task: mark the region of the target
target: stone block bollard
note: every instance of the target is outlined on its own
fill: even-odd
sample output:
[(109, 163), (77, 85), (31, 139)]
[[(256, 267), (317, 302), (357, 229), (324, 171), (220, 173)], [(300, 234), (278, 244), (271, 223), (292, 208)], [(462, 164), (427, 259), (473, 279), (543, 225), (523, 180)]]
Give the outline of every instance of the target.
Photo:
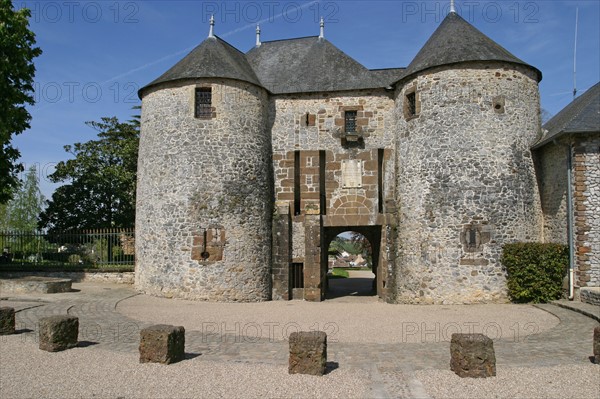
[(325, 332), (317, 331), (311, 332), (294, 332), (290, 334), (289, 341), (289, 374), (305, 374), (322, 376), (325, 372), (327, 359), (327, 336)]
[(169, 364), (181, 361), (185, 356), (185, 330), (183, 326), (159, 325), (154, 325), (141, 330), (140, 335), (140, 343), (139, 347), (140, 357), (140, 363), (154, 362), (155, 363)]
[(484, 378), (496, 375), (496, 365), (495, 352), (493, 346), (493, 341), (488, 337), (482, 334), (467, 334), (453, 333), (451, 339), (451, 344), (450, 348), (451, 356), (451, 363), (450, 361), (451, 370), (461, 377)]
[(0, 335), (9, 335), (15, 333), (15, 312), (14, 308), (6, 307), (0, 307)]
[(593, 341), (593, 345), (594, 363), (596, 364), (600, 364), (600, 327), (595, 327), (594, 332)]
[(78, 340), (79, 321), (77, 317), (67, 316), (51, 316), (40, 319), (39, 326), (39, 349), (51, 352), (63, 351), (77, 346)]

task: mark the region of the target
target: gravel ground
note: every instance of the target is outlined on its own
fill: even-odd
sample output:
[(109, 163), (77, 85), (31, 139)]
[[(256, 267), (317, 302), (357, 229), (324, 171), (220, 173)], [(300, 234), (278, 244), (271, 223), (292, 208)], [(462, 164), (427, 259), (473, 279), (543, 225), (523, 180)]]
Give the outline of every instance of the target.
[(420, 380), (431, 397), (435, 399), (446, 398), (450, 399), (495, 398), (524, 398), (531, 399), (536, 398), (555, 399), (574, 398), (583, 399), (587, 398), (596, 399), (600, 398), (600, 365), (590, 364), (584, 365), (576, 365), (530, 368), (502, 367), (497, 370), (497, 376), (484, 379), (461, 378), (449, 370), (422, 370), (415, 372), (416, 378)]
[(260, 334), (264, 338), (279, 340), (287, 338), (285, 331), (295, 331), (294, 324), (305, 330), (318, 328), (328, 333), (328, 341), (347, 342), (410, 343), (450, 341), (453, 332), (467, 332), (484, 333), (495, 340), (500, 338), (510, 340), (545, 331), (554, 327), (560, 322), (555, 316), (529, 305), (404, 305), (393, 305), (373, 300), (368, 302), (349, 302), (330, 300), (320, 303), (297, 301), (278, 301), (258, 303), (212, 303), (160, 298), (141, 295), (121, 301), (116, 310), (135, 320), (184, 326), (188, 330), (222, 333), (241, 331), (253, 336)]
[[(14, 398), (184, 398), (201, 397), (264, 398), (292, 397), (311, 398), (364, 398), (373, 396), (368, 389), (370, 376), (365, 372), (337, 369), (322, 377), (289, 375), (286, 368), (266, 365), (204, 361), (200, 356), (167, 366), (155, 364), (139, 364), (137, 354), (126, 354), (88, 348), (77, 348), (57, 353), (41, 352), (34, 343), (15, 335), (0, 337), (0, 395), (3, 399)], [(499, 367), (496, 377), (484, 379), (462, 379), (449, 370), (417, 370), (414, 376), (420, 381), (427, 392), (433, 399), (486, 398), (598, 398), (600, 386), (600, 366), (591, 364), (532, 368)]]
[[(289, 397), (308, 398), (360, 398), (382, 396), (382, 391), (370, 391), (373, 382), (385, 382), (393, 397), (428, 396), (435, 398), (600, 398), (600, 366), (591, 364), (528, 368), (500, 367), (496, 377), (485, 379), (461, 379), (449, 370), (426, 369), (417, 371), (397, 369), (395, 364), (384, 366), (379, 371), (338, 368), (323, 377), (288, 374), (285, 366), (225, 361), (210, 361), (200, 355), (172, 365), (140, 364), (137, 353), (109, 351), (92, 346), (52, 354), (39, 350), (29, 335), (0, 336), (0, 398), (190, 398), (194, 397), (269, 398)], [(227, 334), (238, 331), (256, 334), (256, 325), (262, 338), (285, 339), (285, 331), (320, 328), (328, 333), (328, 341), (384, 343), (449, 341), (452, 332), (482, 332), (494, 339), (512, 340), (518, 332), (520, 337), (549, 330), (558, 324), (558, 319), (549, 313), (529, 305), (444, 305), (426, 306), (392, 305), (377, 301), (373, 298), (341, 298), (319, 303), (296, 301), (241, 304), (196, 302), (138, 295), (121, 301), (116, 310), (131, 318), (146, 322), (182, 325), (189, 331), (200, 331)], [(48, 296), (42, 298), (51, 302), (66, 299), (66, 295), (79, 296), (85, 292), (103, 295), (111, 287), (80, 284), (76, 287), (83, 292)], [(31, 298), (21, 302), (15, 297), (14, 306), (23, 308), (42, 305)], [(299, 328), (286, 328), (292, 324)]]
[(287, 368), (260, 364), (229, 363), (205, 361), (200, 356), (167, 366), (158, 364), (140, 364), (138, 354), (126, 354), (90, 348), (76, 348), (62, 352), (50, 353), (39, 350), (34, 342), (24, 342), (23, 337), (15, 335), (0, 337), (0, 395), (1, 399), (18, 398), (177, 398), (281, 398), (285, 397), (320, 398), (360, 398), (369, 397), (369, 383), (367, 373), (339, 368), (322, 377), (299, 375), (288, 375)]

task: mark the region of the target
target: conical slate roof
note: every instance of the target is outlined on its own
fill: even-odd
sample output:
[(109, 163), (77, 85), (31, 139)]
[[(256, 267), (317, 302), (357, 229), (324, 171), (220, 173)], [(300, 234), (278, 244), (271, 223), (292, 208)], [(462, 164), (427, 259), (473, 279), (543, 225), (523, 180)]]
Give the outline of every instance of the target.
[(302, 38), (264, 42), (259, 46), (252, 49), (246, 54), (247, 59), (259, 78), (263, 86), (271, 92), (276, 94), (287, 93), (336, 91), (383, 87), (382, 83), (387, 76), (381, 73), (373, 73), (325, 39), (315, 36)]
[(433, 67), (472, 61), (500, 61), (523, 65), (532, 69), (541, 81), (541, 72), (517, 58), (471, 25), (456, 13), (451, 11), (406, 69), (369, 70), (325, 39), (316, 36), (265, 42), (244, 54), (218, 37), (209, 37), (168, 71), (139, 91), (140, 98), (148, 88), (164, 82), (201, 78), (228, 78), (249, 82), (265, 88), (274, 94), (353, 90), (362, 89), (386, 88)]
[(140, 90), (140, 96), (142, 96), (144, 91), (148, 88), (164, 82), (170, 82), (184, 79), (205, 78), (228, 78), (245, 81), (258, 85), (260, 85), (258, 78), (248, 63), (244, 54), (225, 41), (215, 36), (210, 37), (205, 40), (185, 57), (161, 76)]
[(546, 123), (543, 128), (546, 132), (541, 140), (533, 148), (537, 148), (542, 146), (564, 134), (593, 133), (600, 133), (600, 82), (599, 82), (573, 101)]
[(440, 66), (472, 61), (501, 61), (524, 65), (535, 70), (540, 81), (542, 75), (540, 71), (514, 56), (466, 21), (455, 12), (450, 12), (416, 56), (406, 70), (403, 79), (428, 69)]

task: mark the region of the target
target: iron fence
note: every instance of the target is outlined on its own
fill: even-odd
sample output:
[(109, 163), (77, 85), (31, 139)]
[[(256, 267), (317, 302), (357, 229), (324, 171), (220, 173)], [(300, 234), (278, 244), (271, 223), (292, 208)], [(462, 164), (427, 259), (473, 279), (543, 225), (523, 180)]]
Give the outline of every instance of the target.
[(25, 267), (29, 266), (38, 267), (54, 267), (58, 266), (92, 268), (115, 268), (135, 265), (135, 238), (134, 229), (100, 229), (98, 230), (90, 230), (59, 232), (31, 231), (12, 231), (0, 232), (0, 247), (2, 251), (0, 258), (0, 266), (7, 265)]

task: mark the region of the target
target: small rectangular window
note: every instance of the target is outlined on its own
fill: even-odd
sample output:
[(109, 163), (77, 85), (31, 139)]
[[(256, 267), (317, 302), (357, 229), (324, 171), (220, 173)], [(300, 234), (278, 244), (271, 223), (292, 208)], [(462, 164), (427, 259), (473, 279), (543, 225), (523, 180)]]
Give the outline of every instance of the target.
[(292, 289), (297, 288), (304, 288), (304, 267), (303, 263), (292, 263), (291, 268), (290, 279), (291, 287)]
[(356, 122), (357, 112), (355, 111), (346, 111), (345, 114), (345, 132), (348, 133), (355, 133), (356, 131)]
[(211, 88), (196, 88), (195, 93), (195, 117), (202, 119), (208, 119), (212, 118), (212, 93)]
[(412, 117), (412, 116), (416, 116), (416, 95), (415, 91), (410, 93), (406, 94), (406, 106), (407, 116)]

